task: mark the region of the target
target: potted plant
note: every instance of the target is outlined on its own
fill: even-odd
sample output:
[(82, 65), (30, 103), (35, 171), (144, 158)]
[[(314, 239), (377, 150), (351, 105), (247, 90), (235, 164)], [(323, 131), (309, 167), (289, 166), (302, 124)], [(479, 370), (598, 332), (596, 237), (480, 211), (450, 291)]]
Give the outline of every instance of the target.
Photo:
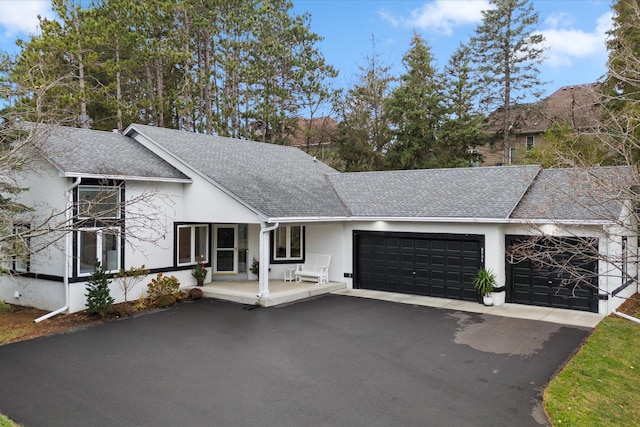
[(483, 299), (483, 303), (488, 306), (493, 305), (493, 300), (492, 293), (494, 289), (496, 282), (496, 275), (489, 269), (482, 268), (478, 270), (478, 271), (473, 281), (474, 286), (478, 293)]
[(255, 275), (259, 278), (259, 261), (254, 258), (253, 257), (252, 263), (250, 267), (250, 272)]
[(197, 286), (203, 286), (205, 278), (206, 278), (207, 274), (207, 270), (205, 267), (204, 261), (202, 259), (201, 261), (197, 263), (194, 267), (192, 271), (192, 276), (196, 279), (197, 283)]

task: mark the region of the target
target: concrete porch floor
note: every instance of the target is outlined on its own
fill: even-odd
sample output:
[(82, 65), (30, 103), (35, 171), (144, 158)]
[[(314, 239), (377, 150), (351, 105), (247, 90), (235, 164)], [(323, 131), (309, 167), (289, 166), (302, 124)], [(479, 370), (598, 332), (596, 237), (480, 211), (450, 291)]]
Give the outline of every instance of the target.
[(258, 298), (258, 281), (217, 281), (206, 283), (201, 289), (204, 297), (236, 302), (238, 303), (268, 307), (291, 302), (323, 294), (329, 293), (347, 288), (346, 283), (335, 282), (331, 282), (324, 284), (317, 284), (313, 282), (291, 282), (279, 280), (269, 280), (269, 286), (270, 296), (265, 298)]

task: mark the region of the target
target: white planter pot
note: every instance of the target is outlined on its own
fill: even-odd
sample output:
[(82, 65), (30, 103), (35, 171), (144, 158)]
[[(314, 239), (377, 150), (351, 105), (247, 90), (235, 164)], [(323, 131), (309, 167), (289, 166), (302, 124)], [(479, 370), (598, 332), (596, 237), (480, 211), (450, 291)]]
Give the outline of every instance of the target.
[(506, 299), (506, 291), (501, 291), (499, 292), (492, 292), (491, 297), (492, 295), (493, 301), (493, 305), (495, 306), (499, 306), (505, 303)]
[(492, 294), (487, 295), (483, 296), (483, 304), (486, 306), (493, 306), (494, 304)]

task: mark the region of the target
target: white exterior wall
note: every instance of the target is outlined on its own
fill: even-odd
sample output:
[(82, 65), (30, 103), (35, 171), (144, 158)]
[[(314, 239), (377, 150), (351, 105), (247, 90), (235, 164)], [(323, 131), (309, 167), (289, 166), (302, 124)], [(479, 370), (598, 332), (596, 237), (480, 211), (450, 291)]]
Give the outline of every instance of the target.
[[(344, 228), (343, 223), (312, 223), (308, 224), (281, 224), (284, 225), (303, 225), (305, 228), (305, 254), (322, 254), (331, 256), (329, 271), (329, 280), (336, 282), (345, 282), (344, 273), (351, 269), (351, 261), (347, 267), (344, 263), (345, 257), (343, 245), (344, 235)], [(297, 262), (283, 264), (271, 264), (269, 278), (275, 280), (283, 280), (285, 268), (295, 268)], [(256, 241), (256, 252), (258, 248)]]
[(140, 238), (125, 242), (125, 263), (122, 267), (127, 269), (144, 265), (148, 269), (165, 268), (173, 266), (174, 227), (173, 223), (183, 217), (183, 187), (189, 184), (145, 182), (127, 182), (125, 186), (125, 197), (128, 203), (133, 203), (130, 201), (144, 199), (145, 203), (138, 206), (131, 204), (126, 207), (125, 222), (127, 233)]
[[(34, 207), (36, 211), (25, 214), (24, 218), (19, 218), (34, 226), (55, 212), (63, 213), (65, 208), (65, 193), (68, 187), (73, 184), (73, 180), (61, 177), (58, 171), (47, 162), (35, 162), (29, 166), (30, 174), (22, 177), (19, 184), (29, 190), (18, 195), (16, 200), (26, 205)], [(61, 281), (39, 280), (31, 278), (4, 276), (0, 277), (0, 298), (9, 303), (30, 306), (42, 309), (56, 309), (64, 305), (64, 289)], [(30, 272), (62, 278), (64, 274), (64, 250), (65, 240), (60, 233), (52, 233), (49, 237), (32, 238), (30, 242), (32, 248), (44, 248), (30, 256)], [(62, 214), (53, 221), (57, 223), (64, 223), (66, 215)], [(16, 297), (16, 293), (21, 296)]]
[(192, 174), (193, 183), (185, 186), (184, 193), (184, 198), (182, 202), (183, 215), (180, 217), (180, 221), (193, 222), (238, 224), (242, 223), (251, 224), (259, 224), (258, 215), (229, 195), (211, 184), (200, 176)]

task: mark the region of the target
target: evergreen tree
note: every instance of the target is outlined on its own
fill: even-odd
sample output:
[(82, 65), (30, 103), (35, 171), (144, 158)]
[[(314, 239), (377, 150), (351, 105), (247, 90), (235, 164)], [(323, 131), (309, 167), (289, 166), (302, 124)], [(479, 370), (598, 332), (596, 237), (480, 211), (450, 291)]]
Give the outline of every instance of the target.
[(544, 37), (537, 32), (538, 14), (533, 8), (531, 0), (494, 0), (495, 7), (482, 12), (483, 20), (476, 29), (470, 47), (474, 54), (473, 58), (478, 86), (481, 90), (480, 97), (480, 105), (487, 110), (501, 108), (501, 113), (496, 115), (499, 119), (498, 127), (502, 142), (504, 164), (508, 163), (509, 155), (508, 150), (510, 133), (514, 118), (512, 112), (514, 105), (530, 97), (539, 98), (542, 83), (539, 79), (538, 67), (543, 59), (543, 47)]
[(330, 82), (338, 73), (326, 62), (317, 46), (321, 38), (309, 30), (309, 15), (291, 14), (292, 4), (289, 0), (243, 0), (239, 2), (224, 0), (158, 0), (143, 2), (132, 0), (94, 0), (90, 3), (73, 0), (54, 0), (55, 19), (41, 20), (42, 34), (20, 43), (21, 51), (11, 74), (13, 83), (36, 90), (14, 106), (74, 118), (69, 124), (100, 129), (122, 129), (129, 121), (220, 135), (264, 140), (269, 142), (286, 143), (293, 130), (296, 116), (317, 102), (325, 102), (328, 98)]
[(367, 57), (368, 65), (359, 67), (361, 72), (358, 77), (359, 81), (339, 100), (335, 108), (339, 116), (339, 133), (338, 137), (339, 153), (344, 162), (344, 170), (349, 171), (359, 171), (378, 170), (382, 168), (384, 163), (384, 156), (389, 148), (393, 135), (386, 109), (384, 105), (391, 91), (391, 87), (395, 80), (390, 74), (390, 66), (381, 64), (378, 54), (375, 50), (374, 42), (371, 56)]
[(440, 161), (442, 167), (459, 167), (472, 165), (482, 160), (473, 150), (477, 146), (485, 144), (488, 140), (486, 130), (487, 124), (483, 115), (477, 112), (474, 102), (479, 92), (480, 88), (474, 84), (472, 77), (472, 69), (470, 65), (470, 53), (468, 47), (460, 46), (453, 54), (444, 69), (443, 78), (444, 93), (447, 113), (440, 130), (439, 137), (440, 143), (443, 147), (443, 155)]
[(602, 139), (608, 142), (610, 148), (614, 148), (618, 155), (633, 164), (640, 162), (640, 3), (636, 0), (618, 0), (613, 5), (615, 13), (607, 45), (609, 52), (607, 77), (602, 87), (603, 101), (602, 127), (606, 129), (608, 138)]
[(110, 294), (108, 275), (102, 267), (100, 262), (96, 260), (92, 274), (89, 276), (86, 287), (87, 293), (85, 295), (87, 299), (86, 305), (89, 312), (103, 317), (111, 311), (115, 300)]
[(445, 108), (441, 82), (434, 66), (430, 46), (415, 32), (410, 49), (404, 56), (402, 61), (406, 71), (400, 78), (400, 85), (394, 89), (385, 105), (393, 130), (393, 143), (386, 157), (386, 167), (390, 169), (410, 169), (433, 168), (445, 166), (442, 161), (448, 154), (445, 146), (441, 145), (439, 135), (445, 112)]

